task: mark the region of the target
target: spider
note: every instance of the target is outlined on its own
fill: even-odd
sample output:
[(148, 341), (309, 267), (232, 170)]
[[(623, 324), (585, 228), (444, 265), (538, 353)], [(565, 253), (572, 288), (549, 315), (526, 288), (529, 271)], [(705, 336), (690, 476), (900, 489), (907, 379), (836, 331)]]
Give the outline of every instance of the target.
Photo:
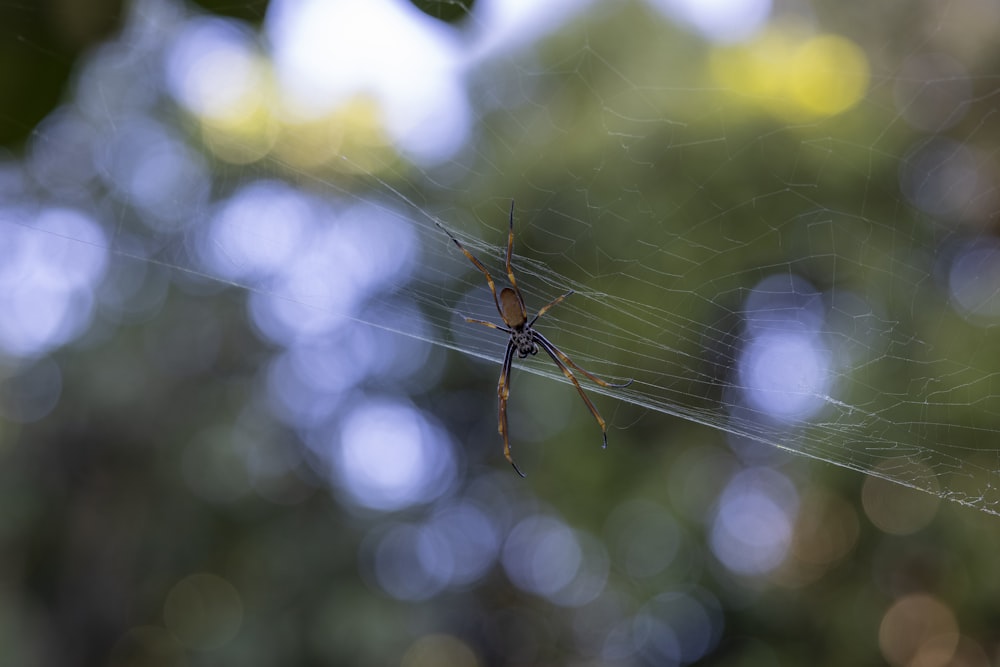
[(568, 380), (572, 382), (582, 399), (602, 430), (604, 449), (607, 445), (607, 429), (605, 421), (585, 392), (570, 368), (575, 369), (600, 386), (608, 388), (624, 388), (632, 383), (632, 379), (620, 384), (611, 383), (601, 379), (579, 366), (534, 328), (535, 322), (548, 311), (575, 292), (570, 290), (542, 307), (529, 322), (523, 296), (517, 284), (511, 264), (512, 250), (514, 238), (514, 203), (512, 199), (509, 217), (509, 230), (505, 266), (511, 286), (503, 288), (498, 296), (493, 278), (485, 266), (446, 229), (444, 230), (455, 244), (477, 269), (484, 274), (503, 324), (499, 325), (488, 321), (465, 317), (466, 322), (478, 324), (507, 333), (510, 337), (507, 343), (497, 390), (499, 402), (499, 419), (498, 430), (503, 439), (505, 459), (511, 464), (518, 475), (525, 477), (512, 458), (507, 425), (507, 408), (513, 355), (515, 351), (520, 359), (537, 353), (540, 346), (545, 351)]

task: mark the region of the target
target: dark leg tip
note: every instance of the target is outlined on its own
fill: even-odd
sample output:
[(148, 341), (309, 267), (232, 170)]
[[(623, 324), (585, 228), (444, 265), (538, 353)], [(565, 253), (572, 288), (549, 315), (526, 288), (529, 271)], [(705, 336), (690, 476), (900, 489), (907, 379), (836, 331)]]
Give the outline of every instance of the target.
[(518, 467), (512, 460), (511, 464), (516, 473), (522, 478), (526, 478), (526, 476)]

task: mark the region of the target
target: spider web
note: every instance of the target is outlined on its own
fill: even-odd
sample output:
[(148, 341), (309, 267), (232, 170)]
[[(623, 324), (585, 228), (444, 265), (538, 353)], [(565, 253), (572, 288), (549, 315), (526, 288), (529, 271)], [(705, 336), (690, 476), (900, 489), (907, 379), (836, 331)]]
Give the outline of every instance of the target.
[[(136, 212), (144, 205), (128, 187), (91, 209), (103, 232), (98, 238), (9, 214), (4, 219), (30, 235), (57, 238), (78, 254), (87, 246), (111, 250), (112, 264), (170, 268), (182, 282), (237, 286), (254, 299), (275, 299), (309, 318), (357, 321), (431, 349), (431, 357), (446, 348), (496, 365), (467, 366), (487, 374), (498, 371), (505, 338), (458, 315), (498, 321), (484, 278), (449, 242), (445, 227), (483, 261), (502, 286), (508, 207), (515, 200), (515, 272), (531, 313), (569, 288), (576, 293), (537, 322), (540, 330), (584, 368), (610, 380), (635, 379), (627, 389), (586, 388), (600, 399), (612, 433), (653, 422), (652, 431), (668, 434), (673, 417), (704, 425), (734, 441), (750, 440), (883, 478), (992, 513), (1000, 513), (1000, 354), (996, 222), (995, 75), (981, 40), (954, 38), (982, 8), (971, 2), (949, 2), (909, 21), (926, 26), (910, 38), (852, 33), (852, 26), (895, 26), (892, 18), (841, 24), (804, 5), (765, 36), (729, 45), (712, 44), (671, 22), (652, 2), (613, 9), (576, 8), (551, 27), (535, 16), (498, 25), (484, 9), (461, 27), (477, 55), (463, 77), (469, 104), (469, 127), (424, 128), (434, 141), (398, 152), (385, 143), (370, 99), (362, 95), (337, 108), (341, 133), (310, 166), (301, 159), (313, 149), (206, 122), (182, 144), (220, 160), (219, 168), (203, 166), (195, 196), (152, 204), (180, 211), (151, 223)], [(289, 207), (306, 206), (358, 224), (338, 226), (339, 266), (358, 261), (383, 267), (376, 277), (356, 272), (336, 289), (339, 302), (317, 287), (326, 263), (311, 264), (300, 245), (262, 259), (258, 249), (286, 238), (275, 226), (204, 229), (240, 196), (260, 190), (306, 197), (268, 210), (269, 220), (289, 220)], [(788, 54), (835, 30), (866, 56), (867, 86), (843, 109), (801, 80), (849, 88), (858, 74), (854, 67), (820, 60), (804, 77), (783, 70)], [(86, 77), (101, 71), (103, 52), (88, 61), (74, 103), (111, 138), (124, 142), (137, 125), (118, 122), (136, 97)], [(169, 2), (138, 3), (130, 27), (113, 49), (131, 54), (136, 72), (163, 65), (164, 51), (141, 48), (139, 37), (169, 21), (177, 31), (190, 17)], [(50, 143), (72, 151), (53, 120), (34, 135), (36, 161)], [(519, 367), (564, 383), (556, 368), (540, 357)], [(450, 135), (465, 139), (443, 159), (434, 153)], [(786, 83), (755, 78), (755, 69), (784, 72)], [(107, 180), (126, 180), (126, 166), (107, 163)], [(295, 265), (302, 273), (277, 279), (279, 268)], [(290, 124), (315, 130), (316, 118)], [(233, 38), (254, 41), (248, 27)], [(64, 191), (55, 198), (78, 206)]]

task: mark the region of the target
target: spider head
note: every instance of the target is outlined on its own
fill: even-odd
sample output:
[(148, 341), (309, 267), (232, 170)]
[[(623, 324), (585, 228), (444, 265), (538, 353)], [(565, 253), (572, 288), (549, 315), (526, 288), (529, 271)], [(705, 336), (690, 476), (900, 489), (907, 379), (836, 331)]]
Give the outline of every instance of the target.
[(513, 341), (516, 348), (519, 358), (525, 358), (529, 355), (535, 355), (538, 351), (538, 347), (530, 330), (517, 331), (513, 336)]

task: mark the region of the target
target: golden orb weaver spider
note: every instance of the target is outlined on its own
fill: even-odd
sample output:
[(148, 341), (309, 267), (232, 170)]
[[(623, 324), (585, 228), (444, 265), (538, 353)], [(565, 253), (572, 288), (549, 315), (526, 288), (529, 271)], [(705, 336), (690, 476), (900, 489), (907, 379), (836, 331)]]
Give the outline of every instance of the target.
[(633, 383), (632, 379), (620, 384), (607, 382), (579, 366), (534, 328), (534, 324), (542, 315), (575, 292), (570, 290), (542, 307), (529, 322), (524, 300), (517, 283), (511, 264), (514, 235), (514, 203), (512, 199), (509, 217), (509, 230), (505, 263), (507, 275), (511, 286), (503, 288), (498, 296), (493, 278), (485, 266), (446, 229), (442, 228), (473, 265), (484, 274), (499, 314), (504, 324), (500, 325), (487, 321), (465, 317), (466, 322), (479, 324), (509, 334), (498, 384), (499, 414), (498, 430), (503, 439), (505, 457), (520, 477), (525, 477), (512, 458), (507, 425), (507, 411), (513, 355), (516, 351), (519, 358), (535, 355), (540, 347), (548, 354), (559, 369), (573, 385), (602, 430), (604, 449), (607, 445), (607, 427), (605, 421), (585, 392), (571, 369), (578, 371), (595, 383), (606, 388), (624, 388)]

